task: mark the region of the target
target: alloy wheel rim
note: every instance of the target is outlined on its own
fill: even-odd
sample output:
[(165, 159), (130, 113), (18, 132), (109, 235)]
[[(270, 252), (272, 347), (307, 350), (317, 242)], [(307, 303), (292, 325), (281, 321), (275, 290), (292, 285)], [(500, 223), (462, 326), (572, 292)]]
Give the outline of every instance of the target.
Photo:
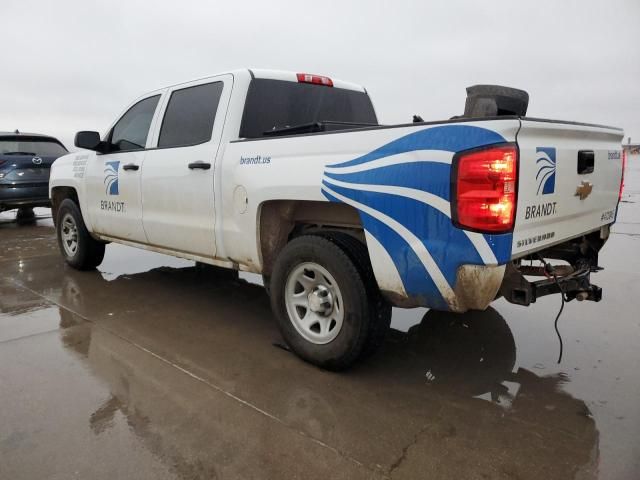
[(72, 257), (76, 254), (78, 247), (78, 228), (75, 220), (70, 213), (66, 213), (62, 220), (61, 229), (61, 235), (62, 245), (67, 256)]

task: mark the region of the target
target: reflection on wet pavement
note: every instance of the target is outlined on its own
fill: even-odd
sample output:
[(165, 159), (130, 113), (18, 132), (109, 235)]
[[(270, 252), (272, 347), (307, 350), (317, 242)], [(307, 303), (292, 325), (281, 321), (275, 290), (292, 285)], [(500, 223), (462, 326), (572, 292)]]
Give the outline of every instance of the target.
[(537, 478), (636, 478), (640, 463), (639, 358), (640, 326), (633, 300), (639, 294), (637, 236), (615, 233), (601, 256), (606, 269), (595, 277), (606, 293), (602, 303), (569, 304), (560, 324), (567, 347), (562, 365), (555, 365), (557, 346), (552, 324), (560, 299), (550, 297), (527, 309), (499, 301), (489, 311), (455, 315), (423, 310), (395, 310), (392, 331), (379, 354), (342, 375), (325, 372), (309, 366), (276, 345), (282, 342), (273, 322), (266, 293), (260, 286), (241, 280), (224, 279), (189, 262), (112, 245), (99, 272), (77, 272), (64, 266), (57, 251), (50, 220), (41, 218), (33, 225), (16, 226), (2, 214), (0, 218), (0, 449), (0, 478)]
[[(27, 289), (41, 294), (58, 306), (61, 345), (75, 355), (108, 392), (85, 418), (93, 435), (106, 435), (119, 428), (132, 432), (140, 443), (168, 467), (168, 473), (182, 477), (225, 475), (255, 477), (261, 472), (271, 472), (263, 478), (283, 478), (296, 472), (305, 477), (326, 476), (328, 464), (343, 471), (345, 477), (396, 474), (410, 478), (424, 469), (443, 476), (456, 470), (461, 476), (471, 468), (493, 476), (508, 473), (572, 476), (578, 471), (593, 473), (597, 456), (597, 431), (584, 403), (559, 390), (560, 377), (541, 378), (524, 369), (515, 369), (515, 341), (504, 319), (493, 309), (467, 317), (429, 312), (406, 333), (394, 332), (373, 365), (365, 365), (344, 375), (327, 374), (300, 362), (296, 357), (271, 345), (279, 338), (270, 319), (267, 298), (262, 289), (242, 282), (221, 284), (194, 268), (163, 268), (106, 282), (100, 276), (56, 268), (54, 257), (38, 280), (23, 282)], [(563, 465), (539, 463), (539, 457), (562, 453)], [(67, 389), (66, 374), (52, 375), (58, 379), (52, 389)], [(39, 337), (44, 349), (53, 348), (52, 338)], [(518, 385), (518, 392), (510, 393), (508, 383)], [(155, 301), (144, 301), (152, 288)], [(54, 411), (65, 406), (46, 403)], [(60, 278), (56, 289), (47, 287)], [(529, 461), (533, 449), (538, 460)], [(473, 398), (487, 394), (487, 400)]]

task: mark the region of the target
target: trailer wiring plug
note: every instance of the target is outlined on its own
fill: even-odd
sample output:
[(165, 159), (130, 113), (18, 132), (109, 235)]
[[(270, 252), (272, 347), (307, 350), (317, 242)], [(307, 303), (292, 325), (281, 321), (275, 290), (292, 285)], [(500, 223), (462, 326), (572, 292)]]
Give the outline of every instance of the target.
[(568, 299), (567, 299), (561, 283), (559, 282), (554, 266), (545, 261), (542, 256), (538, 255), (539, 260), (543, 263), (545, 275), (549, 278), (553, 278), (554, 281), (558, 288), (560, 292), (561, 302), (561, 306), (555, 318), (554, 324), (554, 328), (559, 342), (559, 354), (557, 364), (560, 364), (563, 356), (563, 340), (560, 332), (558, 326), (559, 319), (564, 309), (565, 304)]

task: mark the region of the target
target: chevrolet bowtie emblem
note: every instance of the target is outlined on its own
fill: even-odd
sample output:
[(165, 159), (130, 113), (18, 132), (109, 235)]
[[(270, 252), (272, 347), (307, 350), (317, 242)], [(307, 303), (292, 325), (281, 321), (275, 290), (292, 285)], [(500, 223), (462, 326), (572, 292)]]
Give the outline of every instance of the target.
[(575, 194), (575, 196), (579, 196), (581, 200), (583, 200), (587, 198), (591, 193), (593, 189), (593, 184), (590, 182), (586, 181), (582, 181), (580, 186), (577, 187)]

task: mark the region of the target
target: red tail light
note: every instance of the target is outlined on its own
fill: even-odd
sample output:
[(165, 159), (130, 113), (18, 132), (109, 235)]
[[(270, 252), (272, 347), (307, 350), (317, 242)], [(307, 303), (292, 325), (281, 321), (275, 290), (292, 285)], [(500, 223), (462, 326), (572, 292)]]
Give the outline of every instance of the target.
[(516, 202), (516, 191), (518, 152), (515, 145), (502, 145), (469, 152), (458, 154), (454, 160), (454, 166), (452, 218), (456, 225), (466, 229), (489, 233), (500, 233), (507, 232), (513, 229), (515, 216)]
[(333, 81), (328, 77), (322, 76), (303, 73), (298, 73), (297, 76), (298, 82), (302, 83), (306, 83), (322, 85), (330, 87), (333, 87)]
[(624, 186), (624, 175), (626, 167), (626, 162), (627, 158), (626, 153), (626, 151), (623, 147), (622, 154), (622, 170), (620, 183), (619, 196), (619, 203), (622, 199), (623, 192)]

